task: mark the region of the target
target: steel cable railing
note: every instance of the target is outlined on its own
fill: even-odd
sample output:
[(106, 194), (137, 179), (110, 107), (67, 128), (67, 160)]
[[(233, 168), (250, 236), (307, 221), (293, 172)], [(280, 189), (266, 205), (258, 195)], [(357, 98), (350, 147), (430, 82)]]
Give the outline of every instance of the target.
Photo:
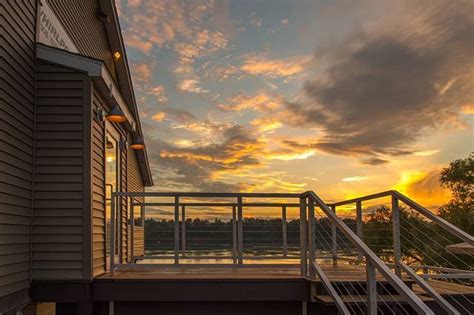
[(432, 310), (415, 294), (406, 286), (400, 278), (396, 277), (380, 258), (372, 252), (369, 248), (354, 232), (350, 230), (334, 212), (313, 192), (308, 192), (306, 195), (318, 206), (323, 210), (325, 214), (329, 217), (336, 227), (340, 229), (357, 248), (361, 252), (366, 256), (367, 272), (368, 276), (367, 281), (368, 284), (369, 314), (376, 313), (377, 302), (376, 301), (376, 283), (375, 275), (377, 270), (389, 282), (400, 295), (404, 297), (407, 303), (417, 312), (421, 314), (434, 314)]
[[(356, 288), (353, 283), (349, 280), (348, 284), (350, 288), (343, 284), (345, 287), (346, 296), (348, 294), (353, 302), (358, 301), (362, 301), (363, 306), (367, 307), (367, 304), (363, 298), (367, 295), (367, 290), (362, 286)], [(337, 244), (338, 248), (343, 248), (343, 252), (347, 253), (347, 248), (352, 248), (353, 250), (352, 255), (356, 257), (358, 253), (357, 249), (351, 244), (347, 238), (342, 235), (338, 235)], [(321, 237), (315, 239), (320, 239), (324, 241), (328, 249), (332, 247), (332, 242), (326, 241), (331, 239), (329, 230), (323, 226), (323, 228), (315, 228), (315, 232)], [(386, 295), (390, 296), (392, 301), (396, 303), (400, 310), (402, 310), (404, 314), (408, 314), (408, 312), (404, 306), (392, 295), (389, 288), (382, 283), (384, 282), (377, 282), (382, 287), (383, 291)], [(377, 300), (381, 301), (386, 307), (386, 308), (390, 313), (395, 314), (395, 313), (387, 303), (384, 297), (377, 293)], [(356, 299), (350, 293), (351, 291), (357, 293), (358, 290), (362, 290), (362, 294), (357, 294), (360, 298)], [(386, 313), (377, 305), (378, 312), (382, 314)], [(330, 237), (324, 237), (321, 231), (325, 231), (323, 232)], [(315, 214), (320, 214), (318, 210), (315, 210)], [(352, 259), (353, 262), (357, 262), (357, 259)], [(341, 242), (345, 245), (340, 247)], [(344, 272), (344, 269), (341, 269), (341, 272)], [(337, 250), (338, 253), (342, 251)], [(318, 257), (317, 253), (315, 257)], [(339, 260), (340, 258), (339, 254), (338, 256)]]
[[(451, 295), (445, 286), (457, 279), (458, 283), (464, 286), (464, 291), (470, 291), (466, 285), (471, 285), (474, 278), (473, 267), (474, 257), (465, 251), (464, 258), (448, 251), (446, 246), (460, 240), (466, 242), (466, 247), (474, 245), (474, 237), (459, 229), (445, 220), (427, 210), (407, 197), (395, 191), (388, 191), (382, 193), (356, 198), (350, 200), (334, 203), (333, 207), (357, 203), (360, 208), (363, 201), (370, 201), (386, 197), (392, 197), (392, 209), (384, 208), (384, 203), (378, 203), (378, 228), (382, 227), (382, 233), (370, 233), (378, 243), (373, 245), (372, 236), (366, 237), (366, 230), (363, 237), (367, 244), (374, 249), (387, 264), (393, 266), (400, 277), (403, 272), (413, 279), (420, 288), (450, 314), (459, 314), (459, 310), (464, 314), (473, 314), (473, 305), (472, 294), (468, 296), (459, 292)], [(433, 288), (434, 281), (449, 281), (444, 287)], [(382, 221), (385, 225), (380, 223), (380, 218), (384, 211), (388, 214)], [(362, 223), (361, 215), (358, 219), (362, 225), (370, 225), (368, 221)], [(415, 271), (423, 271), (420, 277)], [(392, 255), (386, 255), (391, 252), (388, 247), (392, 247)], [(399, 201), (403, 203), (405, 207), (399, 206)], [(443, 297), (450, 297), (450, 303)], [(442, 297), (437, 291), (443, 292)], [(387, 242), (380, 242), (385, 238)], [(458, 310), (454, 309), (453, 303)]]
[[(337, 306), (346, 313), (347, 309), (339, 296), (348, 293), (347, 302), (353, 312), (358, 313), (366, 308), (369, 314), (374, 314), (383, 307), (391, 311), (387, 302), (380, 293), (391, 295), (393, 289), (419, 314), (434, 314), (423, 301), (406, 286), (359, 237), (360, 224), (342, 220), (313, 191), (301, 194), (233, 193), (138, 193), (117, 192), (112, 194), (111, 235), (115, 235), (115, 220), (123, 220), (121, 215), (116, 217), (114, 213), (124, 204), (133, 206), (138, 204), (142, 210), (140, 214), (143, 222), (147, 208), (153, 210), (153, 216), (166, 214), (168, 218), (166, 222), (168, 247), (164, 246), (165, 251), (159, 253), (169, 253), (173, 265), (179, 265), (191, 257), (193, 245), (199, 250), (203, 249), (201, 242), (212, 241), (212, 247), (223, 244), (221, 248), (232, 262), (229, 266), (255, 266), (253, 260), (264, 259), (279, 259), (283, 257), (299, 261), (301, 276), (308, 277), (308, 256), (310, 265), (309, 275), (312, 279), (316, 272), (321, 279), (325, 275), (323, 269), (319, 268), (318, 260), (329, 258), (337, 268), (343, 269), (342, 261), (352, 261), (364, 265), (360, 258), (365, 258), (366, 282), (367, 288), (362, 288), (354, 283), (344, 283), (333, 286), (330, 279), (323, 284), (329, 288)], [(197, 244), (189, 243), (193, 228), (187, 221), (191, 216), (190, 211), (199, 207), (215, 207), (228, 210), (227, 219), (220, 223), (222, 229), (212, 237), (204, 237), (203, 232), (195, 232)], [(283, 210), (275, 224), (251, 219), (250, 210), (257, 208), (299, 208), (299, 216), (288, 222)], [(128, 268), (132, 266), (112, 256), (110, 260), (110, 271), (120, 267)], [(324, 235), (316, 245), (315, 221), (319, 227), (324, 226)], [(131, 211), (129, 222), (120, 222), (119, 227), (129, 224), (133, 232), (135, 221), (135, 211)], [(208, 257), (196, 255), (197, 260), (204, 257), (214, 259), (222, 258), (222, 251), (218, 256), (214, 253)], [(111, 252), (115, 252), (115, 246), (123, 246), (123, 242), (117, 243), (110, 241)], [(392, 301), (404, 311), (404, 306), (392, 295)], [(122, 240), (126, 239), (122, 227), (117, 232)], [(261, 228), (270, 230), (270, 237), (266, 239)], [(276, 266), (297, 266), (277, 261)], [(173, 209), (167, 213), (156, 211), (167, 207)], [(287, 255), (292, 251), (293, 243), (297, 243), (294, 253), (299, 255)], [(315, 220), (315, 208), (321, 209), (316, 211), (321, 218)], [(383, 278), (389, 286), (378, 281), (377, 277)], [(317, 258), (317, 246), (320, 246), (321, 255)], [(213, 261), (209, 266), (218, 266), (219, 262)], [(281, 223), (281, 230), (276, 228), (277, 222)], [(356, 297), (356, 295), (365, 295), (368, 299)], [(143, 198), (139, 202), (131, 198)], [(264, 249), (268, 249), (269, 256), (264, 253)], [(377, 287), (381, 288), (382, 292), (377, 292)], [(132, 234), (132, 252), (134, 243)], [(276, 244), (281, 240), (282, 244)]]

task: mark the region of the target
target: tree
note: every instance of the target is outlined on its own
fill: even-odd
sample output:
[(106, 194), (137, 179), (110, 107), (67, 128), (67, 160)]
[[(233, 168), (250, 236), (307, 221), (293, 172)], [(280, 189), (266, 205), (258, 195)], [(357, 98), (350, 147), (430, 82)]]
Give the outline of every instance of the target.
[(440, 176), (440, 180), (442, 187), (450, 189), (454, 198), (445, 205), (440, 208), (439, 215), (468, 233), (472, 235), (474, 234), (474, 153), (471, 153), (468, 157), (452, 161), (447, 168), (443, 169)]

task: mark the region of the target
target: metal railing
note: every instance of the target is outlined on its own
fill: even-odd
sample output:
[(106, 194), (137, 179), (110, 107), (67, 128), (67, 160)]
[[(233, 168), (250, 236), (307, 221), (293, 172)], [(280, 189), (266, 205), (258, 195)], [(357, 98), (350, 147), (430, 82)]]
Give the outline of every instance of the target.
[[(234, 267), (259, 267), (286, 266), (299, 267), (301, 276), (320, 280), (342, 314), (347, 314), (360, 312), (351, 306), (361, 302), (369, 314), (376, 314), (380, 309), (380, 304), (387, 304), (380, 294), (378, 287), (382, 287), (382, 291), (391, 296), (396, 293), (419, 314), (434, 314), (432, 310), (408, 287), (402, 273), (417, 283), (450, 314), (459, 314), (456, 310), (426, 282), (427, 273), (418, 275), (411, 266), (404, 264), (402, 260), (402, 234), (399, 201), (403, 202), (447, 231), (469, 244), (473, 244), (473, 237), (397, 192), (389, 191), (328, 205), (313, 192), (306, 192), (301, 194), (289, 193), (214, 193), (135, 192), (114, 192), (112, 196), (111, 235), (115, 235), (115, 218), (123, 217), (114, 215), (124, 202), (130, 206), (128, 223), (131, 230), (131, 252), (134, 253), (134, 237), (135, 223), (139, 221), (146, 231), (145, 220), (150, 216), (164, 213), (163, 208), (172, 209), (167, 213), (171, 219), (163, 222), (163, 227), (170, 227), (169, 250), (157, 254), (146, 250), (142, 257), (132, 257), (132, 261), (122, 262), (114, 257), (110, 258), (110, 270), (122, 268), (140, 268), (165, 266), (178, 266), (184, 262), (188, 266), (222, 267), (230, 265)], [(380, 257), (364, 242), (363, 227), (363, 202), (384, 197), (392, 197), (392, 251), (394, 260), (386, 261)], [(225, 254), (215, 254), (197, 255), (193, 253), (192, 235), (191, 212), (199, 212), (199, 208), (218, 208), (227, 213), (227, 221), (219, 225), (226, 229), (221, 231), (228, 241)], [(245, 223), (249, 222), (250, 209), (272, 209), (279, 229), (272, 231), (273, 235), (279, 234), (278, 250), (273, 250), (270, 255), (257, 255), (248, 251), (249, 240), (245, 241), (243, 236), (255, 234), (255, 239), (259, 240), (257, 231), (245, 230)], [(365, 285), (362, 289), (351, 283), (340, 285), (326, 275), (325, 266), (320, 262), (330, 260), (334, 269), (344, 271), (344, 266), (354, 266), (365, 267)], [(356, 216), (355, 225), (352, 229), (336, 214), (337, 208), (352, 204), (356, 204)], [(255, 263), (264, 260), (277, 260), (277, 263), (261, 264)], [(115, 243), (112, 236), (110, 242), (111, 253), (115, 252)], [(195, 260), (213, 261), (213, 263), (188, 263)], [(139, 207), (140, 219), (136, 218), (135, 207)], [(288, 213), (295, 210), (292, 222)], [(135, 259), (145, 259), (137, 265)], [(404, 311), (402, 303), (397, 303), (398, 307)], [(364, 297), (354, 296), (356, 291)], [(155, 261), (172, 261), (162, 264)], [(227, 260), (231, 263), (220, 263)], [(146, 263), (152, 259), (154, 263)]]
[[(455, 226), (397, 191), (387, 191), (380, 193), (374, 194), (334, 203), (330, 205), (334, 211), (338, 208), (345, 207), (343, 211), (347, 213), (347, 205), (355, 205), (357, 228), (357, 235), (383, 259), (386, 265), (392, 267), (395, 273), (400, 279), (406, 277), (412, 280), (448, 314), (472, 314), (474, 304), (472, 299), (464, 294), (456, 294), (458, 298), (451, 298), (449, 303), (447, 299), (453, 295), (445, 292), (441, 295), (438, 291), (444, 287), (437, 282), (441, 280), (451, 281), (447, 285), (455, 281), (459, 281), (466, 286), (473, 286), (474, 274), (474, 265), (466, 263), (465, 258), (461, 258), (448, 251), (448, 243), (463, 241), (469, 246), (474, 246), (474, 237)], [(386, 226), (377, 226), (377, 236), (373, 236), (379, 243), (375, 244), (366, 234), (375, 234), (369, 228), (365, 232), (363, 227), (370, 225), (370, 219), (364, 223), (363, 216), (363, 202), (371, 203), (368, 209), (369, 216), (379, 210), (379, 215), (386, 215)], [(374, 203), (374, 199), (390, 198), (388, 205), (382, 202)], [(410, 257), (419, 261), (416, 263), (407, 263)], [(467, 252), (463, 254), (474, 261), (473, 255)], [(380, 240), (384, 238), (388, 241), (380, 245)], [(435, 239), (441, 239), (446, 242), (442, 244)]]

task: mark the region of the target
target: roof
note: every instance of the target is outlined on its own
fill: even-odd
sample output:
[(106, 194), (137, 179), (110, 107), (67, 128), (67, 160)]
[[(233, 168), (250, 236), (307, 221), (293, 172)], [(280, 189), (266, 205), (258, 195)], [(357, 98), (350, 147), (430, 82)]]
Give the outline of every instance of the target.
[[(128, 105), (135, 118), (136, 124), (136, 130), (141, 137), (146, 140), (143, 133), (140, 121), (139, 113), (133, 88), (127, 56), (121, 30), (117, 11), (114, 0), (99, 0), (98, 2), (103, 14), (107, 15), (109, 22), (104, 24), (110, 47), (114, 51), (119, 51), (123, 57), (116, 61), (116, 68), (118, 84), (123, 97)], [(153, 181), (146, 149), (138, 151), (137, 152), (138, 163), (147, 171), (142, 173), (145, 186), (153, 186)]]

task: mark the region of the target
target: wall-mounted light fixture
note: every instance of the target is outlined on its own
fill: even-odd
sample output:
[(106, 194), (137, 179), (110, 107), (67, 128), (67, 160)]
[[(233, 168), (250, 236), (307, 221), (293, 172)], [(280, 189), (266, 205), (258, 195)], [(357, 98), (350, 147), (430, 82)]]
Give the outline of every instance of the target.
[(104, 116), (104, 112), (102, 108), (96, 108), (95, 115), (96, 120), (99, 122), (104, 122), (105, 118)]
[(136, 133), (133, 135), (132, 136), (132, 141), (129, 147), (130, 149), (137, 150), (142, 150), (145, 148), (145, 144), (143, 138), (141, 137)]
[(112, 109), (109, 111), (105, 117), (108, 121), (112, 122), (116, 122), (121, 123), (126, 121), (127, 120), (124, 113), (123, 112), (118, 105), (114, 105)]
[(119, 51), (115, 51), (113, 54), (115, 60), (119, 60), (121, 57), (121, 53)]

